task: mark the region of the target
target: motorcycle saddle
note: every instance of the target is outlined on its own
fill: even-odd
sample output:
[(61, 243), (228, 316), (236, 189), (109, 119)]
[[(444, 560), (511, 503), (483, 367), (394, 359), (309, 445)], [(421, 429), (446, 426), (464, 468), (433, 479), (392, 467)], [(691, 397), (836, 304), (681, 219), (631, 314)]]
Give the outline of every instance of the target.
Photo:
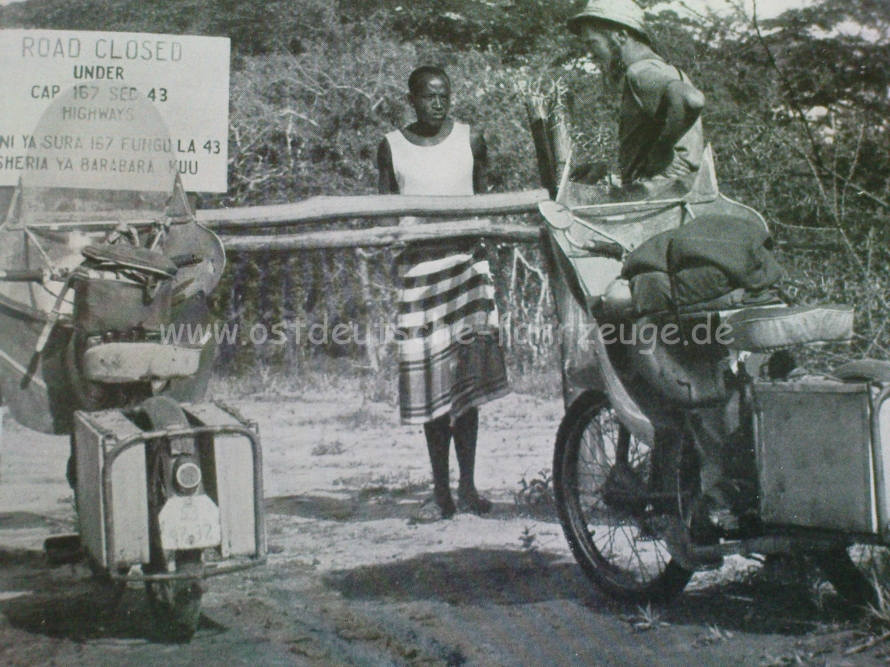
[(92, 244), (83, 248), (81, 252), (84, 257), (101, 264), (147, 272), (163, 279), (175, 277), (178, 268), (174, 262), (163, 254), (157, 251), (135, 246), (123, 244)]
[(732, 328), (731, 333), (723, 338), (732, 341), (727, 344), (733, 349), (755, 352), (769, 352), (807, 343), (847, 341), (853, 337), (853, 308), (845, 305), (823, 305), (819, 306), (770, 306), (746, 308), (725, 313), (721, 320)]
[(831, 375), (836, 378), (845, 381), (874, 382), (890, 383), (890, 362), (870, 359), (864, 359), (846, 363), (832, 371)]

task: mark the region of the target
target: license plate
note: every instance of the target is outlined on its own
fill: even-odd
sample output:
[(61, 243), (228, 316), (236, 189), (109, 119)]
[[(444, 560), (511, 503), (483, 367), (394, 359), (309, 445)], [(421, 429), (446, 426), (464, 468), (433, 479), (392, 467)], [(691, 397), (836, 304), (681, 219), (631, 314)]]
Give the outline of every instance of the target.
[(202, 494), (194, 496), (174, 496), (168, 499), (159, 515), (161, 543), (164, 550), (177, 550), (205, 548), (221, 545), (221, 533), (219, 509), (207, 495)]

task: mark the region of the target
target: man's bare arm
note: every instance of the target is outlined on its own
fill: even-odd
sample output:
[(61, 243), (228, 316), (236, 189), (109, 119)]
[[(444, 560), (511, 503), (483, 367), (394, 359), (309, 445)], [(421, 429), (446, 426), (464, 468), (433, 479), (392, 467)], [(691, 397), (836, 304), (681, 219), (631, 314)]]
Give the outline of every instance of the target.
[(398, 183), (394, 171), (391, 152), (388, 140), (384, 138), (379, 145), (377, 153), (378, 181), (378, 192), (381, 194), (399, 194)]
[(471, 134), (470, 138), (471, 148), (474, 160), (473, 167), (473, 189), (475, 194), (483, 194), (487, 192), (488, 155), (486, 142), (482, 131), (471, 127)]
[(663, 160), (668, 165), (673, 157), (673, 148), (677, 143), (693, 126), (698, 119), (705, 105), (705, 97), (703, 93), (686, 81), (677, 80), (670, 83), (666, 88), (662, 100), (661, 107), (664, 119), (662, 129), (653, 147), (653, 154), (659, 157), (659, 161)]
[[(399, 189), (394, 170), (391, 151), (388, 140), (384, 138), (379, 145), (377, 153), (378, 181), (378, 192), (381, 194), (399, 194)], [(378, 223), (380, 226), (394, 226), (399, 224), (398, 218), (381, 218)]]

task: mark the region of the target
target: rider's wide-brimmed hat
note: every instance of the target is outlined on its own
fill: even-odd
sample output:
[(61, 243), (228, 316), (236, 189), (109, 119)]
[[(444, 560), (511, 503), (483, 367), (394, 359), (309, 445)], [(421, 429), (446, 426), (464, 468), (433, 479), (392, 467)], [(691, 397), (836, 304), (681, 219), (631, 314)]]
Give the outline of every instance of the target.
[(631, 29), (651, 42), (646, 26), (644, 12), (633, 0), (589, 0), (581, 12), (569, 19), (568, 26), (570, 30), (577, 33), (585, 21), (601, 21), (614, 24)]

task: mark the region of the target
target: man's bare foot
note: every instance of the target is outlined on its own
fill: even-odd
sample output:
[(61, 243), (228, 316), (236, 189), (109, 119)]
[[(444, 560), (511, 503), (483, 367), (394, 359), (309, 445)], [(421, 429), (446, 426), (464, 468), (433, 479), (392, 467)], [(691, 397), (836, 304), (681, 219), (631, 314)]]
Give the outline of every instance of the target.
[(476, 489), (464, 490), (458, 489), (458, 495), (457, 508), (461, 511), (480, 515), (489, 513), (493, 507), (493, 503), (489, 500), (480, 495)]
[(439, 504), (434, 496), (430, 496), (421, 506), (410, 519), (410, 523), (431, 523), (442, 520), (452, 518), (456, 512), (453, 500), (449, 497), (443, 503), (445, 507)]

